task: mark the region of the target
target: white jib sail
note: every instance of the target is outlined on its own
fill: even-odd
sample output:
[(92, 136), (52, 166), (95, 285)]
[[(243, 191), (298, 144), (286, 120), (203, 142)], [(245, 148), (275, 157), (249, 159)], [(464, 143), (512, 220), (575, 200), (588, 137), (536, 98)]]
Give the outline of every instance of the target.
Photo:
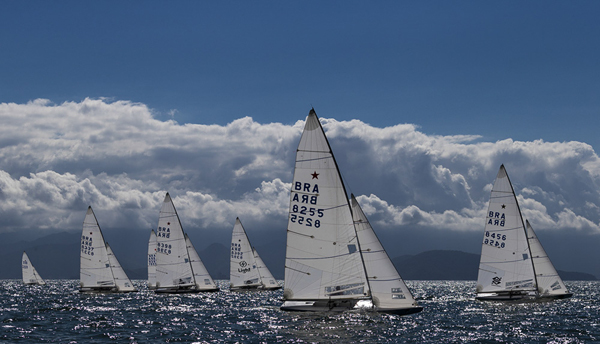
[(131, 281), (126, 274), (108, 243), (106, 243), (106, 246), (109, 263), (119, 292), (133, 292), (138, 290), (133, 286)]
[(252, 249), (248, 237), (238, 217), (233, 228), (230, 255), (230, 284), (231, 288), (249, 287), (257, 287), (262, 285)]
[(481, 254), (477, 286), (477, 292), (492, 292), (526, 290), (536, 290), (536, 283), (531, 256), (523, 221), (519, 206), (511, 183), (503, 165), (499, 170), (491, 192), (489, 207), (486, 216), (486, 221)]
[(318, 300), (367, 298), (370, 293), (347, 195), (335, 160), (317, 115), (313, 108), (308, 115), (297, 151), (294, 175), (291, 189), (286, 251), (284, 300)]
[(156, 260), (157, 244), (157, 240), (156, 233), (152, 229), (151, 232), (148, 245), (148, 285), (149, 289), (154, 289), (156, 286)]
[(185, 234), (185, 238), (189, 256), (190, 256), (190, 262), (192, 267), (194, 278), (196, 285), (199, 290), (216, 290), (217, 286), (205, 267), (192, 243), (187, 234)]
[(84, 221), (81, 239), (80, 264), (80, 284), (81, 288), (115, 287), (115, 282), (109, 262), (105, 242), (97, 220), (90, 205), (87, 211)]
[(417, 305), (412, 295), (403, 281), (382, 245), (357, 201), (352, 194), (351, 198), (353, 214), (356, 228), (366, 269), (373, 300), (373, 303), (379, 310), (405, 308), (410, 308)]
[(528, 221), (526, 219), (527, 232), (534, 266), (538, 285), (539, 296), (568, 294), (569, 293), (564, 283), (558, 274), (540, 242)]
[(269, 289), (280, 288), (279, 284), (277, 282), (263, 261), (258, 254), (258, 253), (253, 247), (253, 253), (256, 265), (259, 273), (260, 279), (262, 284), (265, 289)]
[(46, 284), (45, 282), (37, 272), (25, 251), (24, 250), (22, 257), (22, 273), (23, 283), (29, 285), (29, 284), (33, 285), (37, 284), (38, 285), (42, 285)]
[(181, 287), (190, 287), (195, 285), (192, 269), (186, 245), (184, 233), (177, 213), (169, 194), (167, 193), (163, 202), (160, 212), (156, 236), (157, 236), (156, 273), (157, 288), (175, 289)]

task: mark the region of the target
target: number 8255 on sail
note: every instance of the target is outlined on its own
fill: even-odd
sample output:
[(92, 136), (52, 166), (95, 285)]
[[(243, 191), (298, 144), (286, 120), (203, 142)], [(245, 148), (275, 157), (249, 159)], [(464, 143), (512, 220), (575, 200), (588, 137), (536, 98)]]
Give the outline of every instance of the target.
[[(296, 223), (310, 227), (315, 226), (313, 227), (320, 228), (320, 220), (311, 218), (316, 215), (320, 218), (324, 216), (324, 209), (308, 208), (305, 206), (292, 205), (292, 212), (290, 215), (290, 222)], [(307, 214), (309, 216), (303, 216)], [(301, 215), (297, 215), (297, 213)]]

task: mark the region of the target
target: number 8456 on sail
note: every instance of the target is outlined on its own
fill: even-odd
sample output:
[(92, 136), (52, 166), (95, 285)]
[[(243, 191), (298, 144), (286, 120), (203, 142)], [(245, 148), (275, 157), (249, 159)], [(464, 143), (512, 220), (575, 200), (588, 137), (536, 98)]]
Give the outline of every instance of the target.
[(507, 236), (502, 234), (496, 233), (491, 233), (487, 230), (485, 233), (484, 242), (482, 243), (492, 246), (496, 247), (503, 248), (506, 246), (505, 242), (507, 238)]

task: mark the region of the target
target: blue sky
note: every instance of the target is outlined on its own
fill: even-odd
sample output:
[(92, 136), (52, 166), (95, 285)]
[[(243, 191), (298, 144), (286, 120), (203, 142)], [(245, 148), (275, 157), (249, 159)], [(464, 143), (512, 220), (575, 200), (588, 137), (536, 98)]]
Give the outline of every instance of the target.
[(596, 131), (600, 110), (600, 44), (599, 3), (595, 1), (494, 2), (398, 1), (365, 2), (273, 1), (269, 2), (145, 1), (122, 2), (34, 1), (2, 1), (0, 15), (0, 65), (0, 101), (21, 103), (38, 97), (58, 102), (102, 97), (143, 102), (166, 119), (173, 109), (178, 123), (224, 124), (247, 115), (262, 123), (276, 122), (293, 123), (313, 105), (322, 116), (345, 120), (357, 118), (379, 127), (412, 122), (430, 134), (476, 134), (490, 140), (512, 138), (516, 140), (583, 141), (599, 147)]
[(92, 205), (103, 228), (154, 229), (165, 191), (170, 191), (185, 228), (226, 244), (236, 216), (250, 232), (254, 228), (266, 238), (284, 235), (295, 151), (308, 110), (314, 106), (323, 123), (350, 192), (354, 193), (392, 256), (417, 253), (429, 249), (455, 249), (478, 253), (490, 188), (501, 163), (505, 163), (524, 212), (559, 269), (576, 270), (581, 261), (591, 262), (584, 270), (599, 275), (600, 215), (600, 160), (598, 156), (600, 117), (600, 2), (440, 1), (317, 2), (168, 1), (98, 2), (0, 1), (0, 203), (1, 233), (46, 233), (64, 230), (79, 231), (88, 205)]

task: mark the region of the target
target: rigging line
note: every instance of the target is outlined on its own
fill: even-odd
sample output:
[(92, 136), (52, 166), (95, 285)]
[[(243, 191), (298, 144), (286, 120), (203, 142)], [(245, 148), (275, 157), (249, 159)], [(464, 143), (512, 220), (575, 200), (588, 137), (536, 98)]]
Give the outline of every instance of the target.
[(283, 266), (287, 269), (288, 269), (301, 273), (308, 275), (312, 275), (308, 272), (306, 272), (296, 269), (292, 268), (286, 265), (287, 266)]
[[(286, 259), (295, 260), (315, 260), (328, 259), (337, 258), (350, 255), (354, 253), (345, 253), (343, 254), (338, 255), (323, 257), (309, 258), (305, 258), (289, 257)], [(359, 252), (357, 251), (356, 251), (354, 252)]]

